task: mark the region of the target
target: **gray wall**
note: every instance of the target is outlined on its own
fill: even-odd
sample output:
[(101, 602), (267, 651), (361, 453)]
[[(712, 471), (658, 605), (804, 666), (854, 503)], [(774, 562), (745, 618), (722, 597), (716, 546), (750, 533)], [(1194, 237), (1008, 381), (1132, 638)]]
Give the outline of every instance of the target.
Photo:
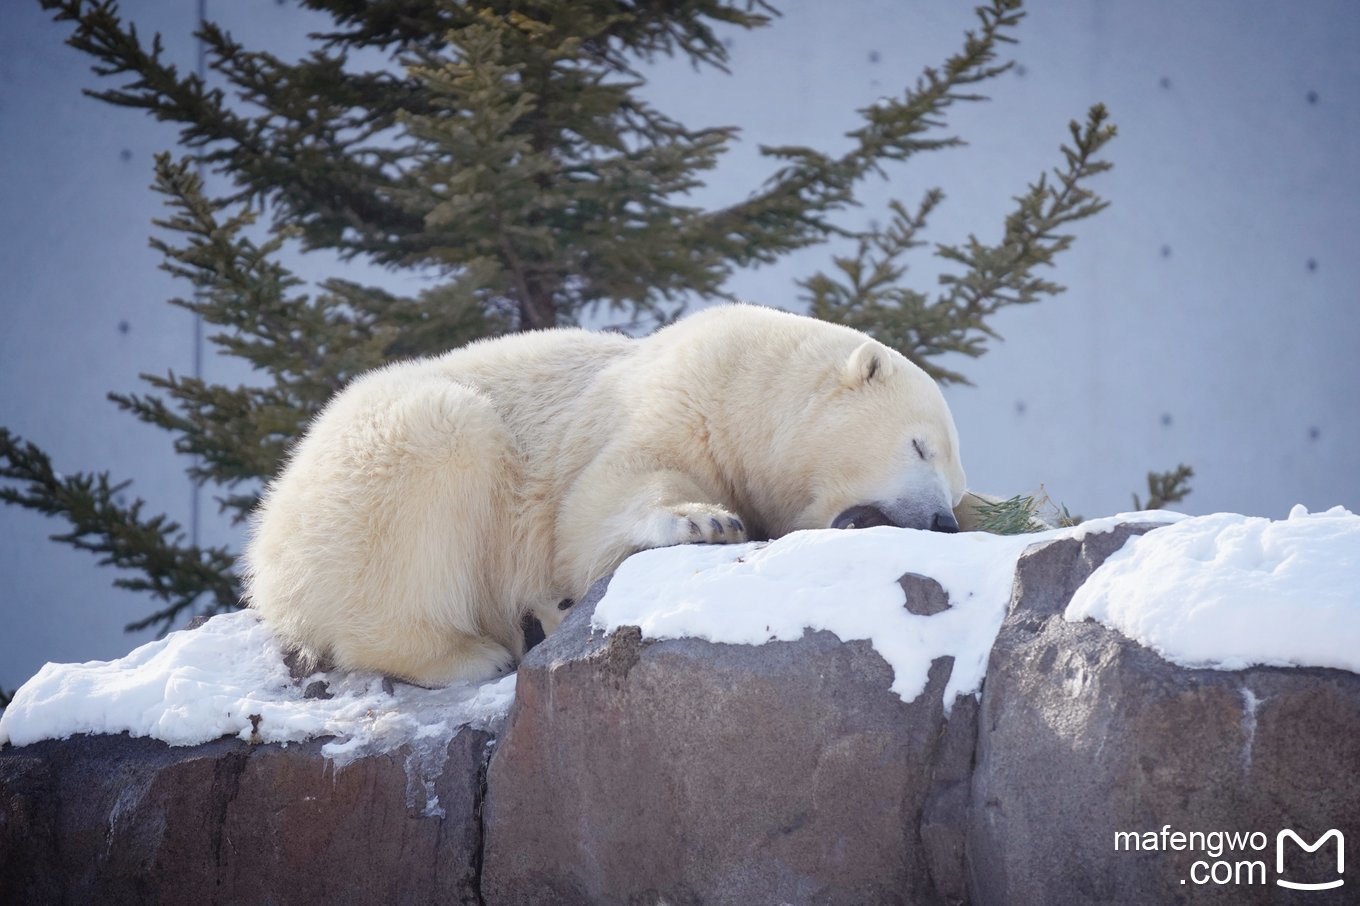
[[(1057, 160), (1068, 122), (1097, 100), (1108, 104), (1121, 131), (1109, 154), (1117, 168), (1098, 183), (1114, 206), (1078, 230), (1080, 240), (1052, 275), (1070, 290), (1055, 300), (1004, 313), (995, 324), (1007, 340), (980, 360), (956, 363), (977, 385), (949, 389), (972, 486), (1004, 494), (1043, 486), (1074, 511), (1090, 516), (1127, 509), (1146, 471), (1190, 462), (1198, 472), (1186, 512), (1230, 511), (1281, 517), (1292, 504), (1360, 506), (1360, 424), (1352, 397), (1358, 381), (1360, 186), (1355, 149), (1360, 130), (1360, 19), (1351, 0), (1248, 2), (1219, 0), (1035, 0), (1014, 54), (1022, 66), (990, 88), (991, 103), (958, 108), (951, 124), (971, 145), (917, 160), (870, 187), (865, 198), (916, 200), (932, 184), (949, 193), (929, 236), (938, 242), (996, 238), (1011, 196)], [(153, 153), (173, 146), (174, 130), (79, 95), (96, 80), (33, 1), (15, 0), (0, 23), (0, 387), (0, 422), (47, 448), (59, 469), (109, 469), (158, 510), (187, 521), (191, 491), (167, 436), (118, 412), (103, 394), (138, 389), (137, 373), (193, 369), (193, 323), (164, 300), (188, 291), (159, 272), (146, 240), (160, 203), (148, 190)], [(924, 0), (783, 3), (785, 16), (764, 32), (732, 35), (732, 77), (659, 63), (650, 90), (656, 104), (691, 125), (740, 124), (743, 142), (697, 198), (706, 204), (738, 199), (770, 172), (754, 151), (757, 144), (804, 143), (836, 151), (858, 108), (901, 88), (957, 47), (972, 4)], [(149, 636), (128, 637), (120, 627), (148, 612), (145, 600), (109, 587), (114, 573), (45, 538), (65, 526), (10, 507), (0, 511), (0, 687), (13, 688), (46, 661), (116, 657)], [(295, 53), (314, 17), (273, 0), (208, 0), (208, 12), (248, 43)], [(195, 0), (131, 0), (122, 6), (147, 32), (162, 31), (172, 59), (193, 68)], [(751, 300), (797, 309), (795, 279), (827, 266), (826, 250), (813, 250), (789, 262), (737, 276), (730, 288)], [(204, 500), (203, 540), (235, 543), (236, 530), (221, 523)], [(931, 287), (938, 269), (926, 255), (911, 273), (919, 287)], [(208, 378), (240, 380), (209, 354), (204, 367)], [(885, 216), (877, 201), (849, 215), (850, 224)], [(300, 265), (312, 277), (340, 269), (324, 259)], [(364, 280), (392, 283), (391, 275), (346, 268)]]

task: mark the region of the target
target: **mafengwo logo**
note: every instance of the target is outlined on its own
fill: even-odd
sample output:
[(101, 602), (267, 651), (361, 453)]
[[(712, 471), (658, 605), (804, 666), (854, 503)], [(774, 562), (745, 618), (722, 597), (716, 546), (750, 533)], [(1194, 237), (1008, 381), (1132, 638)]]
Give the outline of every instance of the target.
[[(1276, 868), (1278, 876), (1276, 882), (1279, 886), (1299, 890), (1324, 890), (1339, 887), (1344, 884), (1344, 852), (1345, 844), (1344, 837), (1339, 829), (1331, 829), (1310, 845), (1291, 829), (1283, 829), (1276, 836)], [(1336, 849), (1336, 869), (1338, 877), (1329, 881), (1308, 883), (1292, 881), (1285, 878), (1286, 870), (1286, 842), (1291, 840), (1306, 852), (1315, 852), (1320, 849), (1331, 839), (1335, 839)]]
[[(1274, 878), (1270, 878), (1268, 860), (1270, 838), (1265, 832), (1179, 831), (1166, 824), (1158, 831), (1119, 831), (1115, 833), (1115, 850), (1196, 854), (1201, 856), (1190, 863), (1186, 876), (1179, 881), (1182, 885), (1205, 886), (1259, 886), (1272, 884), (1297, 891), (1323, 891), (1342, 887), (1345, 882), (1345, 838), (1339, 829), (1329, 829), (1311, 843), (1293, 829), (1281, 829), (1275, 836)], [(1335, 844), (1335, 862), (1330, 857), (1329, 844)]]

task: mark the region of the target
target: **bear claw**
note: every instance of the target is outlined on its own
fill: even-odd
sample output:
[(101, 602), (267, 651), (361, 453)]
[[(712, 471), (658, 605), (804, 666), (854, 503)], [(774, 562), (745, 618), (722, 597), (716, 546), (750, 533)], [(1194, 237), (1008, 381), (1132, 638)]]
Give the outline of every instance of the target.
[(644, 540), (641, 549), (691, 543), (740, 543), (748, 540), (744, 524), (740, 519), (716, 506), (699, 504), (682, 506), (668, 512), (669, 519), (663, 521), (657, 534)]

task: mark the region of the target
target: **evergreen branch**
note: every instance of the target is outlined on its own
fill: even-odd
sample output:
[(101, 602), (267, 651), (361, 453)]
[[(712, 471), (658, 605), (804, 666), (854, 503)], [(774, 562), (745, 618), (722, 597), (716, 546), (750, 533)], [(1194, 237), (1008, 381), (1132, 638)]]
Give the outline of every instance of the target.
[(939, 280), (950, 289), (932, 302), (923, 293), (898, 285), (906, 270), (905, 255), (923, 244), (916, 238), (943, 195), (932, 189), (913, 214), (894, 201), (888, 227), (860, 239), (855, 256), (832, 259), (839, 273), (836, 277), (820, 273), (800, 282), (814, 316), (855, 327), (903, 353), (941, 383), (970, 383), (963, 374), (940, 365), (938, 359), (951, 352), (975, 358), (987, 351), (987, 338), (999, 338), (988, 320), (1003, 306), (1032, 303), (1064, 288), (1034, 274), (1041, 265), (1051, 266), (1056, 256), (1071, 246), (1074, 236), (1058, 232), (1069, 223), (1096, 214), (1109, 204), (1085, 186), (1089, 179), (1111, 167), (1094, 156), (1116, 133), (1103, 106), (1092, 107), (1085, 125), (1070, 124), (1075, 148), (1060, 147), (1067, 166), (1055, 170), (1053, 183), (1044, 175), (1017, 201), (1017, 208), (1007, 216), (1002, 241), (990, 247), (971, 235), (966, 248), (938, 245), (936, 255), (968, 268), (962, 276), (945, 274)]
[[(176, 452), (198, 458), (186, 471), (195, 482), (202, 485), (210, 481), (228, 487), (274, 475), (282, 461), (289, 443), (299, 435), (313, 411), (298, 405), (297, 400), (274, 389), (240, 386), (233, 388), (210, 384), (198, 378), (179, 377), (172, 373), (164, 377), (142, 374), (143, 380), (166, 393), (176, 406), (172, 407), (158, 396), (109, 393), (112, 401), (141, 420), (177, 434), (174, 443)], [(233, 521), (240, 521), (247, 512), (239, 512)]]
[(315, 35), (327, 47), (373, 48), (386, 51), (392, 48), (436, 49), (442, 46), (448, 32), (468, 25), (468, 12), (464, 4), (422, 4), (393, 0), (302, 0), (305, 7), (328, 14), (335, 22), (337, 29)]
[[(327, 331), (340, 334), (342, 340), (327, 345), (334, 374), (346, 378), (393, 360), (421, 356), (438, 355), (477, 339), (502, 335), (510, 330), (511, 318), (507, 311), (497, 309), (485, 289), (495, 281), (496, 264), (480, 259), (469, 260), (455, 278), (422, 291), (416, 298), (395, 295), (378, 288), (337, 279), (324, 281), (317, 303), (326, 310), (349, 313), (344, 321), (338, 321)], [(353, 336), (355, 342), (344, 343), (345, 336)]]
[(291, 230), (279, 229), (261, 245), (244, 234), (255, 218), (248, 208), (224, 219), (221, 215), (227, 203), (205, 199), (201, 180), (188, 160), (175, 162), (166, 153), (157, 156), (155, 190), (164, 195), (173, 215), (153, 222), (162, 229), (182, 235), (182, 245), (154, 237), (150, 243), (164, 258), (161, 269), (189, 281), (199, 292), (193, 299), (174, 299), (171, 303), (200, 315), (206, 322), (226, 329), (207, 338), (225, 354), (238, 357), (274, 375), (278, 391), (309, 415), (354, 375), (383, 363), (385, 348), (393, 342), (392, 333), (360, 318), (330, 297), (294, 293), (303, 282), (276, 259)]
[(1056, 255), (1069, 248), (1075, 237), (1057, 232), (1063, 226), (1102, 211), (1109, 204), (1085, 186), (1090, 178), (1111, 168), (1111, 163), (1093, 158), (1117, 134), (1103, 105), (1097, 104), (1091, 108), (1084, 126), (1074, 121), (1069, 126), (1075, 148), (1061, 147), (1067, 166), (1054, 170), (1055, 184), (1050, 184), (1045, 173), (1025, 194), (1017, 198), (1017, 208), (1007, 217), (1002, 242), (989, 247), (970, 235), (966, 248), (937, 245), (937, 255), (968, 268), (963, 276), (943, 275), (940, 282), (950, 288), (938, 303), (964, 312), (974, 321), (974, 328), (989, 336), (998, 337), (983, 320), (1005, 305), (1031, 303), (1044, 296), (1061, 292), (1063, 287), (1033, 275), (1037, 266), (1051, 266)]
[(602, 60), (619, 71), (637, 76), (632, 60), (637, 57), (649, 63), (658, 55), (669, 56), (679, 51), (695, 66), (710, 65), (726, 73), (728, 58), (727, 48), (717, 33), (705, 20), (748, 30), (768, 25), (777, 10), (764, 0), (736, 0), (686, 0), (668, 5), (669, 16), (659, 17), (629, 13), (615, 17), (601, 34), (586, 46)]
[(181, 75), (177, 67), (163, 60), (163, 46), (159, 35), (155, 35), (149, 48), (142, 42), (135, 25), (123, 23), (115, 0), (40, 0), (43, 9), (55, 12), (54, 20), (74, 22), (76, 27), (66, 43), (94, 58), (93, 72), (103, 77), (127, 75), (133, 77), (120, 88), (101, 91), (86, 90), (86, 94), (112, 104), (146, 110), (160, 120), (188, 123), (182, 136), (187, 147), (200, 147), (214, 140), (228, 140), (239, 143), (249, 142), (253, 137), (245, 121), (227, 109), (222, 90), (208, 88), (196, 73)]
[(1133, 496), (1133, 506), (1135, 511), (1164, 509), (1167, 505), (1180, 502), (1191, 493), (1190, 479), (1194, 476), (1194, 469), (1184, 464), (1179, 464), (1175, 469), (1158, 473), (1150, 471), (1147, 475), (1148, 498), (1146, 504), (1142, 503), (1136, 492)]
[(153, 626), (164, 632), (185, 610), (214, 613), (239, 607), (240, 590), (232, 572), (235, 557), (220, 547), (201, 548), (187, 543), (179, 525), (163, 515), (144, 516), (142, 499), (125, 506), (117, 499), (130, 482), (111, 483), (107, 473), (62, 475), (53, 470), (49, 457), (39, 448), (0, 427), (0, 478), (13, 483), (0, 486), (0, 501), (66, 520), (71, 530), (53, 535), (52, 539), (98, 555), (100, 564), (136, 572), (138, 576), (116, 578), (113, 585), (133, 591), (146, 592), (166, 605), (126, 627), (130, 632)]
[(785, 163), (753, 198), (703, 217), (692, 239), (698, 245), (712, 244), (740, 265), (772, 262), (787, 252), (847, 233), (830, 222), (829, 215), (855, 203), (854, 186), (870, 173), (881, 173), (882, 161), (903, 161), (917, 153), (961, 145), (959, 137), (930, 138), (928, 134), (944, 125), (944, 114), (954, 103), (983, 100), (983, 96), (962, 91), (964, 87), (989, 80), (1010, 68), (1011, 63), (995, 64), (998, 45), (1014, 41), (1009, 35), (1023, 17), (1018, 0), (991, 0), (990, 5), (977, 8), (980, 31), (966, 33), (964, 50), (948, 58), (941, 68), (927, 68), (912, 88), (899, 100), (884, 100), (860, 111), (866, 125), (849, 133), (856, 146), (837, 159), (805, 147), (762, 147), (760, 153)]
[[(351, 378), (404, 354), (439, 352), (495, 331), (495, 320), (481, 310), (481, 300), (460, 281), (413, 300), (339, 280), (328, 281), (315, 296), (293, 292), (303, 282), (276, 260), (288, 231), (279, 231), (259, 245), (245, 233), (255, 219), (249, 208), (227, 215), (228, 202), (205, 199), (201, 180), (189, 161), (174, 161), (166, 154), (157, 156), (155, 189), (163, 195), (172, 213), (155, 224), (180, 239), (153, 238), (152, 246), (164, 256), (163, 269), (190, 282), (198, 290), (193, 298), (171, 300), (221, 329), (208, 337), (224, 354), (243, 359), (272, 377), (272, 386), (231, 388), (181, 376), (141, 376), (161, 394), (110, 394), (111, 400), (143, 421), (175, 433), (175, 450), (197, 458), (187, 471), (194, 482), (231, 488), (273, 477), (287, 447), (324, 403)], [(219, 505), (241, 521), (259, 496), (255, 490), (219, 498)], [(468, 274), (479, 279), (485, 270), (471, 267)]]
[[(685, 0), (665, 4), (666, 16), (654, 15), (644, 8), (629, 9), (623, 4), (602, 4), (604, 11), (583, 45), (593, 61), (616, 71), (635, 75), (634, 58), (650, 62), (655, 56), (682, 53), (695, 65), (709, 65), (725, 70), (728, 57), (725, 44), (705, 19), (730, 27), (750, 29), (766, 26), (777, 11), (765, 0)], [(448, 34), (472, 24), (482, 10), (501, 17), (513, 12), (525, 15), (526, 6), (507, 3), (417, 4), (395, 0), (356, 3), (349, 0), (304, 0), (307, 7), (329, 13), (340, 28), (317, 36), (329, 46), (418, 49), (440, 51)], [(542, 24), (579, 30), (579, 22), (567, 17), (546, 17)], [(594, 13), (589, 4), (577, 3), (577, 13)]]
[[(243, 191), (232, 200), (274, 200), (300, 228), (309, 247), (333, 246), (348, 254), (381, 251), (395, 228), (400, 235), (420, 225), (385, 200), (391, 164), (400, 155), (382, 141), (357, 149), (358, 141), (388, 130), (398, 110), (419, 102), (408, 85), (388, 75), (351, 76), (339, 66), (344, 60), (319, 54), (289, 66), (265, 54), (249, 53), (211, 22), (197, 33), (209, 49), (211, 69), (243, 80), (248, 98), (266, 110), (254, 118), (234, 110), (220, 89), (209, 89), (196, 73), (184, 73), (165, 60), (159, 34), (146, 46), (132, 23), (124, 23), (114, 0), (40, 0), (44, 8), (76, 26), (67, 43), (95, 58), (94, 72), (102, 77), (130, 76), (119, 88), (85, 91), (91, 96), (115, 105), (144, 110), (160, 121), (180, 124), (180, 142), (217, 170), (231, 174)], [(304, 89), (339, 75), (347, 91), (341, 101), (319, 110), (317, 106), (336, 94), (335, 85), (318, 95)], [(332, 127), (330, 120), (350, 111), (349, 102), (358, 104), (362, 111)], [(341, 124), (354, 130), (346, 140), (340, 138)]]
[(833, 257), (840, 279), (818, 273), (797, 283), (806, 291), (810, 314), (824, 320), (845, 324), (868, 334), (897, 349), (942, 383), (964, 380), (962, 376), (933, 362), (931, 358), (945, 352), (962, 350), (968, 342), (968, 320), (960, 309), (930, 305), (926, 296), (900, 283), (907, 270), (904, 257), (923, 244), (917, 237), (944, 196), (937, 188), (927, 192), (915, 212), (908, 211), (899, 201), (890, 202), (891, 221), (879, 232), (860, 237), (855, 255)]

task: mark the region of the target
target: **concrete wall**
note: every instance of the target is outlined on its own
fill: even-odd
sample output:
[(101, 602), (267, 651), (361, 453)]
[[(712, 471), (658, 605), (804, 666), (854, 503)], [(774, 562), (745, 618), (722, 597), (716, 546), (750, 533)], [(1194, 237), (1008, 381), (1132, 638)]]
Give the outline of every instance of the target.
[[(928, 237), (941, 242), (997, 238), (1011, 197), (1058, 159), (1067, 124), (1097, 100), (1109, 105), (1121, 134), (1108, 151), (1117, 168), (1098, 183), (1113, 207), (1078, 229), (1078, 242), (1052, 275), (1070, 289), (1062, 297), (997, 318), (1005, 341), (980, 360), (956, 363), (977, 385), (949, 389), (972, 486), (1005, 494), (1044, 485), (1054, 498), (1087, 517), (1127, 509), (1146, 472), (1189, 462), (1198, 472), (1186, 512), (1226, 510), (1281, 517), (1292, 504), (1360, 506), (1360, 422), (1351, 396), (1360, 380), (1360, 307), (1357, 302), (1360, 173), (1354, 165), (1360, 122), (1360, 22), (1349, 0), (1310, 0), (1306, 3), (1150, 0), (1034, 0), (1014, 54), (1020, 65), (990, 88), (991, 103), (958, 108), (950, 123), (970, 146), (917, 159), (870, 187), (848, 225), (883, 217), (889, 197), (914, 202), (932, 185), (949, 193)], [(189, 371), (195, 366), (192, 319), (164, 301), (189, 290), (161, 274), (146, 241), (160, 201), (148, 191), (153, 153), (174, 146), (174, 129), (79, 95), (98, 82), (35, 3), (15, 2), (0, 25), (0, 335), (0, 423), (43, 445), (64, 470), (109, 469), (155, 510), (189, 521), (191, 490), (167, 436), (117, 411), (104, 393), (137, 390), (139, 372)], [(658, 106), (690, 125), (741, 125), (743, 142), (695, 200), (711, 204), (741, 198), (771, 172), (755, 151), (757, 144), (809, 144), (834, 152), (855, 123), (853, 110), (902, 88), (954, 50), (973, 21), (969, 4), (915, 0), (782, 3), (785, 15), (767, 30), (732, 35), (732, 77), (659, 62), (648, 92)], [(65, 526), (11, 507), (0, 510), (0, 687), (13, 688), (47, 660), (107, 659), (138, 643), (120, 628), (148, 611), (144, 599), (110, 588), (113, 572), (45, 538)], [(296, 54), (315, 16), (272, 0), (207, 0), (207, 12), (247, 43)], [(793, 280), (829, 266), (826, 249), (813, 249), (780, 265), (737, 275), (730, 288), (744, 298), (795, 309), (801, 305)], [(193, 68), (196, 0), (129, 0), (122, 5), (146, 32), (162, 31), (172, 59)], [(235, 544), (237, 530), (213, 518), (215, 506), (203, 499), (203, 541)], [(924, 255), (910, 275), (920, 288), (932, 288), (938, 267)], [(209, 379), (239, 378), (209, 353), (203, 367)], [(340, 269), (321, 258), (299, 266), (317, 278)], [(392, 284), (390, 274), (358, 271), (361, 279)]]

